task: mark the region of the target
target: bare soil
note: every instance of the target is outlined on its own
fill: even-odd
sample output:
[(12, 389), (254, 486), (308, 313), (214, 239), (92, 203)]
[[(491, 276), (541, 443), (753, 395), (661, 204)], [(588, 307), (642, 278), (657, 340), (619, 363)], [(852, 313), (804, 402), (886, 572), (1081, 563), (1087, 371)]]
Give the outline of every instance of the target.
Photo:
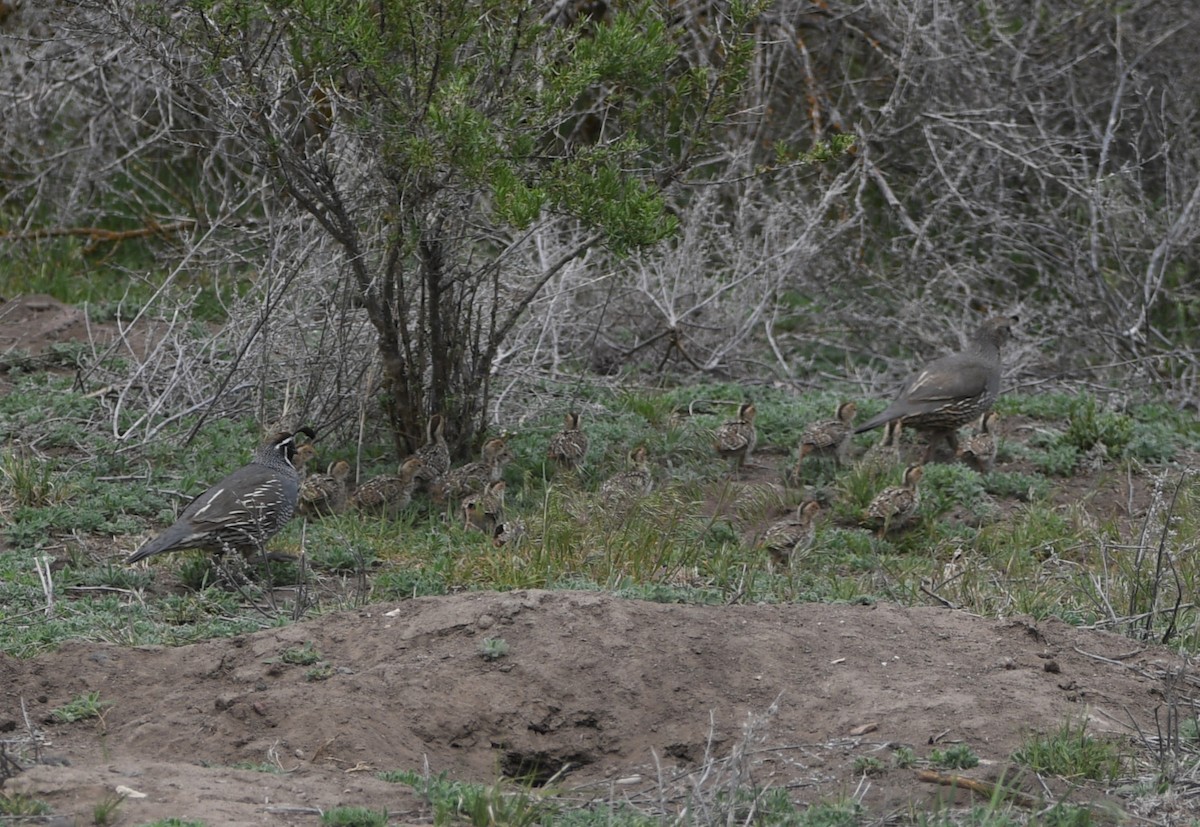
[[(139, 824), (172, 816), (224, 825), (317, 825), (320, 812), (339, 805), (386, 808), (399, 823), (429, 823), (431, 810), (404, 785), (381, 781), (378, 770), (422, 770), (489, 785), (504, 776), (548, 785), (580, 802), (628, 800), (642, 809), (677, 816), (695, 794), (714, 800), (721, 785), (785, 787), (795, 802), (811, 803), (855, 795), (878, 818), (928, 810), (943, 802), (982, 803), (980, 795), (936, 784), (891, 762), (897, 747), (909, 747), (920, 758), (962, 742), (983, 759), (960, 776), (986, 781), (1018, 777), (1010, 754), (1033, 731), (1051, 731), (1072, 720), (1127, 744), (1156, 732), (1184, 663), (1165, 650), (1051, 620), (985, 619), (945, 608), (905, 608), (892, 605), (665, 605), (588, 592), (523, 591), (425, 598), (332, 614), (284, 628), (177, 648), (137, 648), (79, 642), (26, 661), (0, 655), (0, 738), (39, 734), (35, 763), (6, 781), (3, 794), (27, 793), (50, 802), (60, 824), (91, 823), (93, 806), (120, 792), (119, 824)], [(1017, 783), (1037, 801), (1065, 796), (1093, 807), (1103, 823), (1118, 823), (1132, 812), (1160, 823), (1200, 814), (1187, 800), (1133, 799), (1093, 786), (1077, 790), (1023, 776)], [(86, 328), (48, 299), (0, 313), (0, 348), (18, 345), (34, 353)], [(1124, 478), (1094, 476), (1071, 480), (1098, 508), (1135, 522), (1148, 494)], [(93, 690), (112, 703), (100, 720), (53, 724), (50, 711)], [(329, 666), (322, 677), (284, 661), (283, 652), (308, 646)], [(485, 638), (503, 638), (509, 653), (491, 661), (480, 654)], [(863, 777), (866, 757), (878, 758), (883, 771)], [(233, 766), (275, 767), (275, 773)]]
[[(57, 813), (87, 817), (93, 805), (121, 786), (146, 794), (121, 805), (128, 824), (179, 815), (215, 825), (316, 824), (318, 808), (348, 805), (385, 808), (404, 821), (419, 821), (429, 813), (404, 787), (374, 777), (378, 770), (427, 768), (455, 779), (491, 783), (502, 775), (548, 780), (584, 799), (616, 797), (679, 806), (713, 759), (729, 758), (752, 725), (747, 782), (787, 787), (796, 801), (815, 802), (855, 793), (874, 814), (930, 808), (950, 790), (918, 779), (917, 770), (890, 768), (894, 746), (909, 746), (920, 757), (962, 741), (984, 760), (966, 776), (994, 780), (1013, 771), (1009, 755), (1032, 730), (1052, 731), (1068, 720), (1087, 720), (1090, 732), (1128, 739), (1135, 725), (1150, 733), (1164, 702), (1162, 677), (1180, 665), (1167, 652), (1139, 647), (1121, 636), (1078, 629), (1057, 621), (987, 620), (952, 610), (885, 605), (687, 606), (627, 600), (600, 593), (528, 591), (425, 598), (326, 616), (286, 628), (177, 648), (137, 648), (79, 643), (28, 661), (0, 658), (0, 731), (25, 728), (21, 706), (47, 737), (41, 765), (25, 770), (4, 786), (49, 800)], [(115, 702), (101, 721), (47, 724), (50, 710), (92, 690)], [(310, 645), (334, 668), (325, 680), (309, 680), (306, 666), (283, 663), (282, 653)], [(863, 782), (854, 759), (876, 756), (887, 769)], [(480, 655), (486, 637), (504, 639), (510, 652), (494, 661)], [(279, 774), (231, 768), (239, 762), (279, 765)]]

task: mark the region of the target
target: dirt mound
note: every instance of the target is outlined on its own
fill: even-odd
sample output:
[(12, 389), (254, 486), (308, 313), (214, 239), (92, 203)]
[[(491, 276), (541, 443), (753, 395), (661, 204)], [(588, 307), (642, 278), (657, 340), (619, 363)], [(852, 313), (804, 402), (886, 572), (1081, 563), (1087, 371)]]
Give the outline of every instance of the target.
[[(337, 614), (248, 636), (168, 649), (79, 644), (27, 661), (0, 657), (0, 729), (23, 729), (22, 704), (50, 741), (42, 751), (53, 763), (30, 768), (5, 785), (49, 799), (58, 813), (84, 812), (120, 784), (146, 794), (121, 806), (133, 823), (171, 815), (203, 819), (212, 824), (316, 824), (316, 808), (361, 804), (416, 819), (422, 812), (405, 787), (379, 781), (373, 771), (428, 767), (453, 779), (491, 783), (502, 773), (566, 787), (631, 797), (687, 788), (709, 759), (727, 757), (756, 720), (751, 783), (787, 787), (796, 801), (825, 800), (852, 793), (862, 780), (855, 759), (875, 755), (887, 768), (893, 746), (909, 746), (920, 756), (960, 741), (984, 759), (974, 776), (996, 778), (1009, 766), (1008, 757), (1031, 729), (1049, 730), (1086, 717), (1091, 732), (1124, 734), (1149, 723), (1162, 700), (1158, 676), (1176, 663), (1165, 650), (1141, 650), (1128, 639), (1053, 622), (994, 621), (946, 610), (885, 605), (685, 606), (627, 600), (600, 593), (527, 591), (426, 598)], [(914, 770), (889, 768), (872, 778), (862, 801), (875, 814), (910, 804), (922, 810), (947, 791), (918, 781)], [(102, 723), (45, 724), (49, 711), (93, 690), (112, 703)], [(485, 638), (504, 639), (508, 654), (490, 660), (480, 654)], [(287, 772), (275, 774), (230, 768), (237, 763), (265, 764), (274, 760)], [(298, 649), (314, 653), (316, 664), (292, 664)]]

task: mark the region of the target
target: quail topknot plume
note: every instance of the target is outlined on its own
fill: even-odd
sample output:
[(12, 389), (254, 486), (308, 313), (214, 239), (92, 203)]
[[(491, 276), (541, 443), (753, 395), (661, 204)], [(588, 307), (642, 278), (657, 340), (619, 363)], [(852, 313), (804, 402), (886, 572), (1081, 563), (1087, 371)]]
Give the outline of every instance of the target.
[(194, 499), (171, 526), (127, 558), (127, 563), (133, 563), (157, 554), (188, 549), (198, 549), (221, 553), (237, 551), (245, 555), (264, 549), (267, 542), (285, 526), (295, 512), (301, 476), (293, 463), (297, 449), (294, 436), (302, 433), (312, 438), (316, 435), (310, 428), (301, 428), (295, 433), (283, 431), (277, 433), (258, 447), (251, 462), (228, 475)]
[(931, 460), (939, 442), (946, 441), (953, 452), (957, 450), (956, 430), (990, 410), (999, 392), (1001, 377), (1000, 349), (1010, 339), (1012, 327), (1017, 321), (1017, 316), (997, 316), (987, 320), (975, 331), (964, 350), (936, 359), (907, 380), (897, 398), (882, 412), (855, 429), (855, 434), (868, 431), (894, 420), (901, 420), (904, 426), (924, 433), (929, 441), (925, 461)]

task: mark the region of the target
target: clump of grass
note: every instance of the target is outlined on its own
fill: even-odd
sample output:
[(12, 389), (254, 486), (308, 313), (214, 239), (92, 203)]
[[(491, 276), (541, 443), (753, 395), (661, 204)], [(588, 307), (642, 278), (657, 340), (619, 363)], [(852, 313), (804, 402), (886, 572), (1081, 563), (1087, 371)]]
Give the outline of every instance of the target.
[(856, 774), (862, 776), (870, 776), (882, 774), (886, 768), (883, 762), (878, 758), (874, 756), (857, 756), (853, 763), (853, 769)]
[(980, 760), (978, 755), (966, 744), (955, 744), (943, 750), (936, 748), (930, 751), (929, 761), (935, 765), (949, 769), (967, 769), (977, 766)]
[(984, 488), (991, 495), (1007, 499), (1013, 499), (1028, 502), (1042, 501), (1048, 498), (1052, 488), (1045, 477), (1017, 472), (993, 471), (984, 478)]
[(0, 490), (18, 505), (33, 508), (43, 508), (61, 503), (70, 498), (71, 490), (49, 459), (32, 457), (5, 450), (0, 456)]
[(5, 793), (0, 790), (0, 815), (18, 817), (29, 817), (47, 815), (52, 812), (50, 805), (44, 801), (22, 793)]
[(409, 599), (423, 596), (447, 594), (448, 589), (445, 578), (439, 572), (423, 569), (406, 569), (385, 571), (375, 577), (372, 586), (372, 596), (380, 600), (401, 599)]
[(125, 795), (113, 794), (108, 794), (100, 801), (93, 805), (92, 813), (93, 817), (93, 824), (97, 827), (102, 827), (114, 823), (118, 810), (125, 799)]
[(305, 643), (302, 647), (290, 647), (284, 650), (280, 656), (280, 660), (284, 663), (292, 665), (299, 665), (310, 666), (322, 660), (322, 655), (314, 646), (311, 641)]
[(378, 774), (381, 779), (390, 783), (402, 783), (412, 788), (415, 794), (426, 802), (432, 810), (434, 824), (448, 824), (461, 819), (476, 827), (488, 827), (501, 824), (517, 827), (552, 822), (558, 809), (550, 802), (536, 795), (529, 788), (504, 782), (486, 785), (448, 780), (446, 773), (430, 776), (410, 771), (391, 771)]
[(388, 815), (386, 810), (377, 811), (362, 807), (335, 807), (324, 812), (321, 817), (321, 824), (331, 827), (387, 827), (388, 821)]
[(113, 704), (109, 701), (101, 701), (99, 691), (93, 691), (77, 697), (66, 704), (51, 711), (50, 716), (53, 721), (60, 723), (69, 723), (101, 717), (105, 709)]
[(1076, 727), (1068, 721), (1057, 730), (1048, 734), (1033, 734), (1012, 755), (1014, 761), (1039, 773), (1054, 775), (1079, 780), (1114, 781), (1122, 770), (1122, 757), (1118, 746), (1113, 742), (1094, 738), (1086, 733), (1086, 724), (1082, 722)]
[(1087, 453), (1099, 445), (1106, 446), (1108, 457), (1115, 458), (1122, 456), (1133, 435), (1133, 420), (1125, 414), (1102, 409), (1096, 399), (1088, 393), (1075, 398), (1069, 411), (1067, 426), (1062, 440), (1081, 453)]

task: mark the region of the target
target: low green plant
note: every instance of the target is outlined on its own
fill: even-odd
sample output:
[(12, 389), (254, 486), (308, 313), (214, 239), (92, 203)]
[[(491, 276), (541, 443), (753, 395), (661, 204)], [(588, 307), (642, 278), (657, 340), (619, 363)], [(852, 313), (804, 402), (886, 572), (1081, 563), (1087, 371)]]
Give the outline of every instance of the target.
[(1014, 761), (1038, 773), (1059, 776), (1075, 780), (1113, 781), (1119, 776), (1123, 764), (1121, 752), (1117, 745), (1110, 741), (1094, 738), (1086, 733), (1086, 724), (1082, 722), (1076, 727), (1068, 720), (1056, 731), (1046, 734), (1033, 734), (1011, 755)]
[(968, 769), (979, 765), (979, 757), (967, 744), (955, 744), (943, 750), (936, 748), (930, 751), (929, 761), (938, 766), (949, 769)]
[(311, 682), (326, 680), (335, 673), (334, 667), (328, 663), (319, 663), (306, 670), (304, 674), (305, 680)]
[(0, 790), (0, 816), (27, 817), (47, 815), (52, 812), (50, 805), (46, 802), (23, 793), (7, 793)]
[(94, 805), (92, 810), (93, 824), (97, 827), (104, 827), (113, 823), (117, 815), (118, 810), (125, 799), (125, 795), (109, 794)]
[(280, 660), (284, 663), (292, 665), (297, 665), (310, 666), (322, 660), (322, 654), (316, 649), (310, 640), (300, 647), (290, 647), (284, 650), (280, 655)]
[(486, 660), (495, 660), (506, 656), (509, 652), (509, 646), (503, 638), (493, 638), (489, 637), (482, 640), (480, 646), (480, 654)]
[(1076, 397), (1070, 409), (1063, 441), (1081, 453), (1087, 453), (1100, 444), (1106, 447), (1108, 457), (1115, 458), (1122, 456), (1133, 435), (1133, 420), (1125, 414), (1102, 409), (1094, 396), (1085, 394)]
[(862, 776), (870, 776), (882, 774), (886, 768), (883, 762), (878, 758), (874, 756), (857, 756), (853, 763), (853, 769), (856, 774)]
[(101, 717), (105, 709), (113, 704), (108, 701), (101, 701), (99, 691), (93, 691), (77, 697), (63, 706), (53, 709), (50, 714), (54, 721), (60, 723), (69, 723)]
[(331, 827), (387, 827), (388, 815), (386, 810), (378, 811), (362, 807), (335, 807), (324, 812), (321, 817), (321, 824)]
[(265, 762), (258, 762), (242, 761), (229, 765), (234, 769), (245, 770), (269, 774), (282, 774), (284, 771), (279, 765)]
[(0, 454), (0, 491), (8, 495), (17, 505), (38, 508), (59, 504), (70, 498), (71, 490), (50, 460), (46, 458), (37, 458), (6, 450)]
[(385, 571), (375, 577), (372, 586), (372, 597), (383, 600), (400, 600), (432, 595), (445, 595), (448, 590), (445, 578), (438, 572), (421, 569), (405, 569), (401, 570)]
[(380, 772), (379, 777), (388, 782), (406, 784), (432, 808), (434, 825), (447, 825), (463, 819), (475, 827), (493, 827), (497, 825), (510, 825), (514, 827), (531, 827), (536, 824), (546, 823), (558, 814), (558, 808), (526, 787), (502, 781), (489, 785), (450, 781), (444, 772), (436, 776), (429, 776), (410, 771)]
[(1020, 472), (1003, 472), (994, 470), (984, 478), (984, 488), (990, 494), (996, 497), (1018, 500), (1026, 502), (1042, 501), (1050, 496), (1051, 486), (1044, 476), (1027, 474)]
[(918, 759), (913, 749), (905, 746), (898, 746), (893, 750), (892, 759), (892, 765), (899, 769), (905, 769), (910, 768), (916, 765)]

